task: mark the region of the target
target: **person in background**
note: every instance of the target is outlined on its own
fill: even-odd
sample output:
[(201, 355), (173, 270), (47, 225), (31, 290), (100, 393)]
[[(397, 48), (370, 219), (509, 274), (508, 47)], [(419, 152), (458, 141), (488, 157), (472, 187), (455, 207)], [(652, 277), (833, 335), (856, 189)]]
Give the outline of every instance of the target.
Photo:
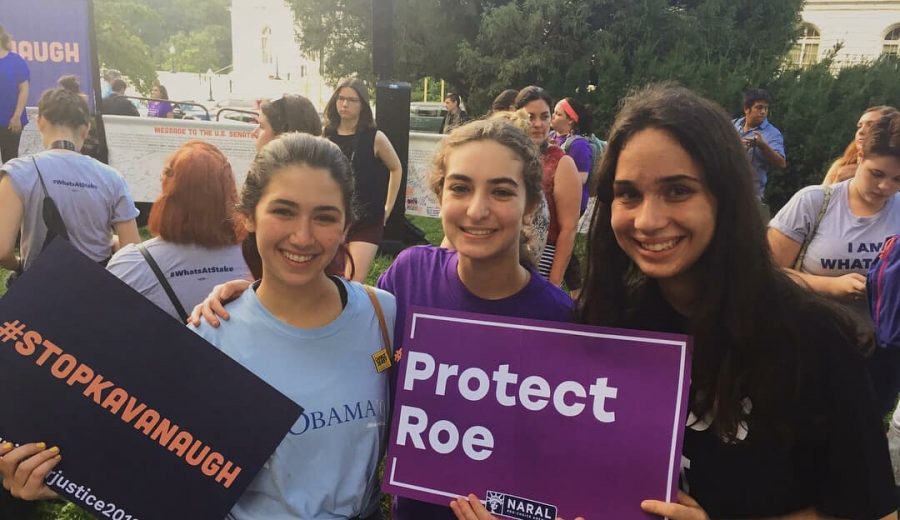
[(494, 100), (491, 105), (491, 109), (489, 113), (492, 113), (504, 111), (515, 111), (515, 99), (518, 94), (518, 91), (514, 89), (506, 89), (499, 94)]
[(169, 101), (169, 96), (166, 87), (160, 84), (152, 86), (150, 97), (154, 99), (149, 101), (147, 117), (170, 118), (174, 118), (174, 107)]
[[(238, 198), (234, 176), (228, 160), (214, 145), (200, 141), (189, 141), (168, 158), (161, 175), (162, 189), (150, 212), (148, 226), (154, 237), (139, 245), (131, 244), (120, 249), (109, 262), (107, 269), (169, 314), (182, 321), (186, 318), (185, 309), (189, 310), (202, 301), (215, 285), (237, 278), (250, 279), (251, 275), (242, 256), (240, 243), (244, 236), (242, 223), (235, 208)], [(177, 302), (171, 300), (150, 266), (141, 248), (154, 259), (174, 292)], [(216, 266), (216, 271), (208, 272), (207, 266)]]
[[(765, 90), (756, 88), (745, 91), (743, 98), (743, 110), (744, 116), (733, 121), (734, 127), (738, 132), (745, 147), (747, 155), (753, 167), (758, 199), (763, 202), (769, 172), (772, 167), (782, 169), (786, 167), (784, 140), (780, 131), (767, 120), (771, 101), (769, 93)], [(767, 207), (764, 212), (769, 213)]]
[(114, 115), (139, 117), (140, 115), (137, 109), (131, 101), (125, 97), (125, 92), (127, 88), (126, 82), (123, 79), (119, 78), (112, 81), (112, 91), (111, 95), (101, 100), (101, 105), (100, 110), (103, 115)]
[[(94, 261), (105, 265), (113, 253), (121, 246), (140, 241), (136, 221), (138, 212), (124, 179), (118, 171), (90, 157), (79, 153), (89, 129), (90, 117), (87, 104), (80, 94), (79, 86), (71, 75), (61, 86), (45, 91), (39, 100), (37, 124), (45, 151), (9, 161), (0, 168), (0, 267), (19, 272), (29, 269), (40, 253), (49, 233), (42, 215), (46, 193), (54, 200), (73, 246)], [(21, 258), (15, 255), (16, 238), (21, 230)]]
[(288, 132), (300, 132), (318, 136), (322, 134), (322, 125), (321, 120), (315, 108), (310, 100), (302, 95), (292, 94), (286, 94), (273, 101), (265, 101), (261, 103), (257, 129), (253, 131), (257, 153), (261, 150), (263, 146), (281, 134)]
[(0, 24), (0, 164), (4, 163), (17, 157), (22, 130), (28, 121), (25, 106), (29, 95), (30, 73), (26, 62), (17, 54), (11, 51), (11, 37)]
[(543, 177), (542, 185), (549, 208), (550, 218), (548, 240), (538, 264), (538, 271), (556, 286), (560, 286), (574, 250), (575, 237), (581, 199), (582, 188), (574, 161), (557, 146), (549, 142), (550, 123), (553, 101), (545, 90), (536, 86), (529, 86), (519, 92), (516, 99), (516, 109), (524, 109), (529, 115), (531, 123), (530, 137), (534, 143), (542, 151)]
[[(592, 123), (592, 117), (589, 110), (582, 104), (573, 98), (567, 97), (557, 103), (551, 119), (551, 132), (550, 141), (558, 146), (570, 157), (574, 160), (582, 187), (579, 217), (585, 213), (589, 197), (589, 179), (593, 171), (595, 159), (594, 150), (589, 140), (593, 132)], [(572, 255), (564, 275), (564, 281), (572, 296), (576, 298), (582, 286), (582, 273), (577, 255)]]
[(463, 124), (469, 120), (468, 114), (461, 107), (461, 98), (458, 94), (452, 93), (448, 93), (443, 102), (447, 112), (442, 123), (440, 133), (443, 134), (448, 134), (455, 128)]
[(857, 122), (857, 129), (854, 138), (846, 148), (843, 155), (832, 163), (822, 183), (824, 185), (831, 185), (851, 178), (856, 172), (863, 139), (869, 127), (882, 116), (897, 111), (893, 106), (874, 106), (865, 110)]
[(106, 69), (102, 76), (102, 86), (101, 90), (102, 98), (106, 98), (112, 95), (112, 84), (114, 80), (123, 78), (119, 70), (113, 69)]
[[(900, 231), (900, 118), (899, 112), (892, 112), (871, 123), (862, 140), (861, 153), (856, 174), (848, 180), (826, 187), (820, 185), (807, 187), (796, 193), (769, 224), (768, 239), (776, 263), (801, 285), (839, 303), (848, 315), (854, 318), (867, 338), (873, 338), (874, 326), (866, 295), (866, 273), (888, 237)], [(879, 412), (883, 415), (888, 413), (894, 405), (900, 385), (900, 350), (876, 348), (868, 363), (879, 400)]]
[(358, 218), (348, 231), (347, 240), (350, 261), (345, 262), (344, 273), (349, 280), (364, 281), (373, 262), (384, 231), (384, 226), (397, 200), (402, 171), (402, 166), (396, 152), (385, 134), (377, 129), (369, 102), (367, 86), (360, 80), (355, 78), (346, 78), (340, 82), (324, 109), (325, 123), (323, 135), (338, 145), (351, 163), (357, 196)]

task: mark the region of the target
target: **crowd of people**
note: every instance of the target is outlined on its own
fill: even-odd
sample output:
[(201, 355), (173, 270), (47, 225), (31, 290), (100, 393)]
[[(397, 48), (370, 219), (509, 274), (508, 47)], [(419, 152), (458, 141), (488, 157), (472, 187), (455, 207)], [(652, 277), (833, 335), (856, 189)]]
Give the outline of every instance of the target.
[[(889, 235), (900, 233), (900, 113), (887, 106), (868, 110), (833, 183), (801, 189), (771, 221), (761, 207), (768, 169), (785, 167), (783, 137), (767, 119), (770, 100), (764, 90), (747, 91), (743, 117), (732, 120), (720, 106), (680, 86), (651, 85), (625, 99), (605, 142), (594, 136), (590, 108), (570, 96), (556, 101), (540, 86), (502, 92), (485, 118), (469, 121), (456, 94), (448, 96), (448, 132), (435, 154), (428, 182), (440, 205), (444, 244), (404, 249), (372, 288), (363, 286), (397, 197), (402, 165), (388, 138), (375, 127), (367, 86), (356, 78), (341, 81), (324, 109), (324, 122), (306, 97), (291, 94), (262, 104), (255, 136), (258, 151), (239, 194), (227, 159), (211, 144), (191, 140), (171, 156), (161, 173), (162, 190), (150, 216), (151, 240), (139, 242), (134, 204), (120, 173), (78, 153), (90, 125), (87, 105), (72, 84), (49, 90), (41, 98), (37, 122), (46, 151), (7, 162), (0, 169), (0, 266), (17, 271), (27, 270), (55, 230), (42, 210), (52, 198), (71, 243), (174, 317), (188, 320), (199, 335), (293, 400), (322, 409), (353, 401), (391, 401), (391, 377), (371, 369), (371, 344), (391, 350), (412, 306), (572, 323), (689, 334), (694, 337), (688, 422), (685, 426), (681, 490), (675, 503), (645, 500), (634, 509), (677, 520), (716, 518), (814, 518), (897, 519), (898, 496), (883, 418), (896, 406), (900, 377), (900, 349), (879, 346), (866, 300), (865, 272)], [(389, 406), (368, 426), (362, 422), (285, 438), (233, 508), (229, 518), (381, 518), (378, 467), (386, 446)], [(57, 497), (42, 481), (63, 457), (58, 447), (32, 443), (0, 446), (0, 474), (10, 495), (29, 501)], [(474, 494), (442, 506), (394, 496), (391, 516), (396, 519), (493, 519)], [(159, 277), (200, 260), (234, 265), (226, 278)], [(583, 266), (574, 254), (577, 222), (595, 196)], [(585, 518), (604, 518), (603, 510), (582, 512)], [(21, 257), (15, 254), (15, 240), (21, 231)], [(92, 189), (60, 190), (73, 183)]]

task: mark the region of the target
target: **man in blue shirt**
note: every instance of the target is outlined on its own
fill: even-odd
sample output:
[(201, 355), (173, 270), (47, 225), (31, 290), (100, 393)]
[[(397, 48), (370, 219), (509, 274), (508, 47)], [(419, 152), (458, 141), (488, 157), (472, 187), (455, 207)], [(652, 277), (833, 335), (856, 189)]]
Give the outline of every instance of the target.
[(743, 107), (744, 117), (734, 120), (734, 124), (741, 137), (756, 175), (756, 182), (759, 200), (763, 199), (766, 184), (770, 167), (783, 169), (786, 165), (783, 136), (780, 131), (767, 120), (770, 101), (768, 91), (761, 89), (749, 89), (744, 94)]

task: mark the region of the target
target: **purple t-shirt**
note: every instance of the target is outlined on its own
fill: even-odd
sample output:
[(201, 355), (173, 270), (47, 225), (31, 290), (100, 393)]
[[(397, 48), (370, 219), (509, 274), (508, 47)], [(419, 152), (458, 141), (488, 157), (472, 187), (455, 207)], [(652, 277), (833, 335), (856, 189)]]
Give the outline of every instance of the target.
[[(18, 86), (22, 83), (30, 80), (30, 73), (26, 63), (17, 53), (9, 52), (4, 58), (0, 59), (0, 124), (5, 129), (15, 110), (18, 97)], [(28, 119), (25, 110), (23, 110), (20, 119), (23, 128), (27, 123)]]
[(167, 117), (169, 113), (173, 111), (173, 106), (170, 102), (166, 101), (150, 101), (148, 105), (148, 117), (156, 117), (163, 118)]
[[(416, 246), (403, 251), (378, 280), (377, 287), (395, 295), (397, 307), (394, 338), (402, 338), (408, 310), (411, 305), (425, 306), (442, 309), (563, 322), (572, 322), (574, 318), (574, 303), (566, 293), (551, 284), (533, 270), (529, 283), (519, 292), (509, 297), (498, 300), (486, 300), (474, 295), (464, 286), (457, 273), (458, 256), (456, 252), (432, 246)], [(392, 518), (398, 520), (428, 519), (433, 520), (456, 520), (450, 508), (395, 496)]]
[[(564, 144), (569, 136), (562, 136), (555, 133), (552, 138), (554, 143), (561, 148), (572, 158), (575, 163), (577, 171), (582, 172), (587, 172), (589, 176), (592, 172), (594, 157), (593, 149), (586, 138), (577, 137), (573, 139), (567, 150)], [(587, 182), (582, 185), (582, 197), (580, 207), (580, 214), (584, 214), (589, 197), (589, 188), (590, 182)]]

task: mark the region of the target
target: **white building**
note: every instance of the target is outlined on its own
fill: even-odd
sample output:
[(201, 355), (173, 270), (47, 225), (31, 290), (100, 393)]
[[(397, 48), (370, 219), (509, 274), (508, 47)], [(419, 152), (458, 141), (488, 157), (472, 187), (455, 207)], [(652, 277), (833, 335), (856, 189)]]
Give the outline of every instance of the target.
[(331, 94), (331, 87), (323, 80), (319, 62), (302, 54), (295, 39), (295, 28), (293, 12), (284, 0), (232, 0), (231, 10), (232, 26), (233, 78), (244, 83), (259, 81), (267, 83), (266, 90), (255, 97), (274, 97), (286, 92), (297, 93), (307, 96), (318, 108), (322, 108)]
[(807, 66), (817, 62), (840, 42), (843, 46), (835, 57), (835, 66), (839, 67), (873, 60), (884, 54), (897, 55), (900, 44), (900, 1), (894, 0), (807, 0), (801, 13), (802, 23), (801, 27), (802, 35), (789, 55), (789, 62), (795, 66)]

